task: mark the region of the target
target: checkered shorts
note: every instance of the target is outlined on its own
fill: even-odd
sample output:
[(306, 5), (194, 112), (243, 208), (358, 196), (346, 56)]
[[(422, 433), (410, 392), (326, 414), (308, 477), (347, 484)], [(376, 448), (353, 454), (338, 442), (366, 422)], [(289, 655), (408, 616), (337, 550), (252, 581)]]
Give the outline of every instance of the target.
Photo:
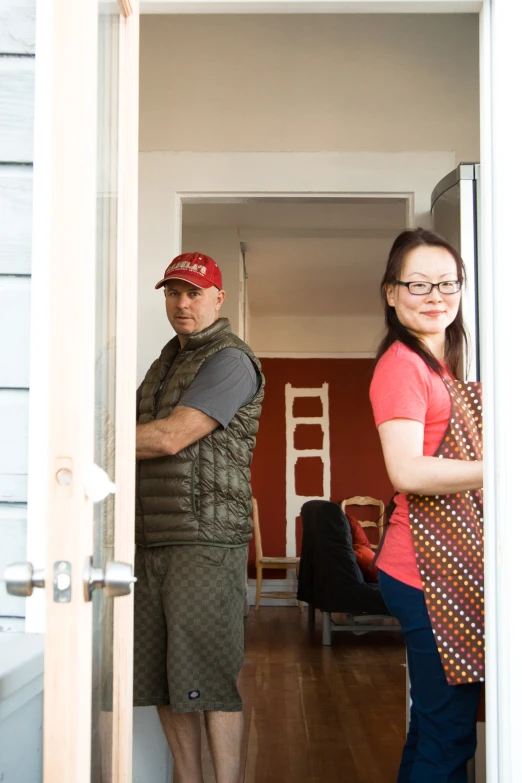
[(176, 712), (207, 711), (241, 711), (242, 703), (237, 686), (237, 680), (243, 661), (244, 645), (243, 616), (246, 561), (249, 548), (227, 548), (199, 545), (172, 545), (148, 548), (136, 547), (135, 570), (138, 581), (135, 587), (134, 673), (134, 706), (169, 705)]

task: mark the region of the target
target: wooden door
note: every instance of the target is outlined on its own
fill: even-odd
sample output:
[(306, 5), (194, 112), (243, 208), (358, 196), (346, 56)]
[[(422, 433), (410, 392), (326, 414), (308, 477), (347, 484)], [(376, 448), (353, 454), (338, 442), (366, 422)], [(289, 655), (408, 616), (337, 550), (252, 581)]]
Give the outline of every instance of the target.
[(29, 627), (45, 630), (44, 717), (44, 783), (131, 782), (132, 740), (132, 584), (133, 540), (137, 181), (138, 7), (135, 1), (50, 0), (37, 8), (33, 257), (34, 280), (32, 295), (42, 301), (33, 338), (30, 429), (29, 508), (33, 523), (29, 528), (29, 550), (45, 550), (45, 601), (35, 602)]

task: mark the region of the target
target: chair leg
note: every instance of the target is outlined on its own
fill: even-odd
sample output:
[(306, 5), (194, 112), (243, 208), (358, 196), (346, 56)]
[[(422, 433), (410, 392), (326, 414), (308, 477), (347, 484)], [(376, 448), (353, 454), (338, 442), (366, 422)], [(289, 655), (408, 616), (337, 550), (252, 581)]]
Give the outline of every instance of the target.
[[(300, 613), (301, 612), (303, 611), (303, 602), (298, 600), (298, 605)], [(296, 568), (296, 572), (297, 582), (299, 578), (299, 566), (297, 566)]]
[(261, 595), (262, 585), (262, 568), (259, 564), (256, 569), (256, 600), (255, 607), (256, 611), (259, 608)]
[(311, 625), (315, 623), (315, 609), (313, 605), (312, 604), (308, 604), (308, 621)]
[(331, 619), (331, 613), (323, 611), (322, 616), (322, 623), (323, 621), (322, 630), (322, 642), (323, 646), (331, 646), (332, 642)]

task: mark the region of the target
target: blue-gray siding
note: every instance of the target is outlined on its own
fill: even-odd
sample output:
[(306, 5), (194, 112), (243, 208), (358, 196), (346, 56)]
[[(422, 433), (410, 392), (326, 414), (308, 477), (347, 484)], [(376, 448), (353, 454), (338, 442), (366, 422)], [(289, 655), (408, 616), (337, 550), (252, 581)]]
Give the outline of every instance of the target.
[[(35, 48), (35, 0), (0, 0), (0, 434), (0, 573), (7, 563), (26, 559), (26, 527), (29, 367), (29, 343), (31, 279), (32, 184)], [(4, 586), (0, 583), (0, 617), (23, 616), (25, 601), (7, 595)]]

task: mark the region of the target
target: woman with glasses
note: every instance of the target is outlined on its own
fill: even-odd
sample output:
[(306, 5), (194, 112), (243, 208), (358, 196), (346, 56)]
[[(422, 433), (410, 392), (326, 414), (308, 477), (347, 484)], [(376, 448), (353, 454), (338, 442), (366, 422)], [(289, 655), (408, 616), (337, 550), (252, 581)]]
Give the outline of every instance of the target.
[(390, 612), (399, 619), (405, 637), (411, 688), (411, 718), (397, 783), (467, 783), (466, 762), (474, 755), (476, 744), (476, 718), (484, 672), (483, 615), (482, 453), (480, 384), (464, 382), (466, 341), (461, 301), (465, 272), (460, 254), (441, 237), (422, 228), (401, 233), (392, 246), (381, 285), (386, 331), (377, 354), (378, 359), (371, 385), (370, 396), (387, 469), (396, 493), (388, 509), (388, 522), (377, 562), (382, 594)]

